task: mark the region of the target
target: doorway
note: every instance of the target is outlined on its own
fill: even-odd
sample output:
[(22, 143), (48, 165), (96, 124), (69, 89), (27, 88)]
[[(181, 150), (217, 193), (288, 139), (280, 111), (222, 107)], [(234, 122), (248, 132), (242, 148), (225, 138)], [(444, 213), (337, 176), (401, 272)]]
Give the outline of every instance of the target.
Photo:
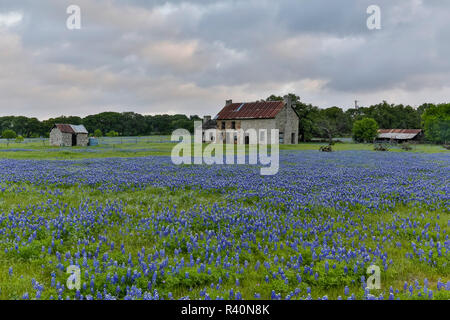
[(292, 133), (291, 136), (291, 144), (296, 144), (295, 139), (295, 135), (296, 137), (295, 133)]
[(72, 134), (72, 146), (76, 146), (77, 144), (77, 138), (76, 134)]

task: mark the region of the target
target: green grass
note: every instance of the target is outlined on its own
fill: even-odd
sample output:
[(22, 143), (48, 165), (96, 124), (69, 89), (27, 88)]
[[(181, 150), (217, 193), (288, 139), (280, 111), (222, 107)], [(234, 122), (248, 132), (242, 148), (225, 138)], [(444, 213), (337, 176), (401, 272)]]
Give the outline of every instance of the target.
[[(53, 147), (44, 145), (40, 142), (24, 143), (10, 143), (9, 147), (6, 144), (0, 145), (0, 158), (17, 159), (74, 159), (97, 158), (122, 157), (161, 156), (170, 156), (173, 148), (176, 144), (165, 142), (159, 143), (152, 140), (142, 141), (137, 140), (137, 143), (119, 143), (115, 145), (102, 145), (90, 147)], [(398, 146), (392, 146), (389, 152), (408, 152), (431, 153), (449, 153), (450, 151), (439, 145), (418, 144), (412, 146), (413, 150), (409, 151), (404, 151)], [(361, 151), (359, 150), (373, 151), (373, 144), (338, 143), (333, 146), (333, 151)], [(317, 150), (325, 144), (321, 143), (301, 143), (297, 145), (280, 145), (280, 150), (292, 151)], [(203, 144), (203, 149), (208, 145)], [(192, 148), (192, 155), (194, 153)]]

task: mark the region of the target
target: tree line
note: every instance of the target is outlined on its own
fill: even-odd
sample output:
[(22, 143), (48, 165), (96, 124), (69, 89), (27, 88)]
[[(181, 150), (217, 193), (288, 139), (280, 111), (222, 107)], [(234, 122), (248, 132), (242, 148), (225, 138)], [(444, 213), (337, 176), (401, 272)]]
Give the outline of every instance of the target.
[(44, 137), (48, 137), (51, 130), (56, 123), (64, 123), (76, 125), (84, 125), (89, 133), (100, 132), (105, 135), (112, 132), (116, 133), (121, 136), (135, 136), (158, 135), (164, 135), (171, 134), (173, 130), (181, 128), (193, 131), (194, 125), (194, 120), (202, 120), (197, 115), (189, 116), (180, 114), (174, 115), (143, 115), (132, 112), (125, 112), (121, 113), (115, 112), (104, 112), (87, 116), (83, 118), (76, 116), (63, 116), (41, 121), (36, 118), (29, 118), (22, 116), (8, 116), (0, 117), (0, 132), (7, 130), (12, 130), (18, 135), (28, 138)]
[[(364, 131), (366, 127), (372, 132), (378, 129), (423, 129), (427, 140), (431, 142), (440, 143), (446, 143), (450, 141), (450, 103), (437, 105), (428, 103), (423, 104), (416, 109), (410, 106), (390, 104), (385, 101), (381, 103), (367, 107), (350, 108), (345, 111), (337, 106), (324, 109), (302, 102), (299, 96), (293, 94), (289, 94), (294, 104), (294, 107), (300, 117), (299, 134), (300, 141), (307, 142), (316, 137), (330, 140), (336, 137), (342, 137), (353, 136), (354, 139), (361, 142), (370, 140), (367, 135), (360, 138), (359, 134), (355, 138), (355, 131)], [(280, 101), (284, 99), (280, 96), (272, 95), (265, 100), (270, 101)]]
[[(300, 119), (299, 128), (299, 137), (301, 142), (307, 142), (314, 138), (331, 139), (337, 137), (348, 137), (354, 134), (355, 122), (359, 127), (361, 119), (373, 119), (377, 128), (390, 129), (424, 129), (428, 142), (445, 143), (450, 142), (450, 104), (433, 104), (427, 103), (415, 108), (410, 106), (390, 104), (385, 101), (381, 103), (367, 107), (351, 108), (345, 111), (337, 106), (324, 109), (302, 102), (299, 96), (291, 93), (290, 95)], [(41, 121), (36, 118), (30, 118), (22, 116), (8, 116), (0, 117), (0, 132), (7, 130), (14, 131), (18, 136), (30, 138), (35, 137), (47, 137), (55, 123), (83, 124), (89, 132), (98, 135), (142, 136), (151, 135), (168, 135), (176, 129), (181, 128), (193, 131), (195, 120), (201, 120), (200, 116), (194, 115), (188, 116), (180, 114), (174, 115), (143, 115), (132, 112), (104, 112), (87, 116), (83, 118), (75, 116), (63, 116)], [(279, 101), (284, 100), (282, 96), (271, 95), (266, 101)], [(372, 132), (375, 126), (371, 123)], [(365, 124), (370, 125), (366, 120)]]

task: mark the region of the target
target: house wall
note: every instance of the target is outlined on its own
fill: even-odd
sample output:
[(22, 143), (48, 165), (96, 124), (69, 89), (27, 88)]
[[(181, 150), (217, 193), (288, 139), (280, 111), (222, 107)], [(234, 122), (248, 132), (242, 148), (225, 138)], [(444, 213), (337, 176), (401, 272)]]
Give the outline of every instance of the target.
[(83, 134), (79, 133), (78, 135), (77, 133), (77, 146), (87, 146), (89, 141), (88, 134)]
[(72, 146), (72, 134), (70, 133), (62, 133), (62, 146), (68, 146), (68, 147)]
[(68, 133), (62, 133), (58, 128), (54, 128), (50, 133), (49, 137), (51, 146), (71, 146), (72, 144), (72, 134)]
[[(294, 144), (298, 144), (299, 124), (299, 119), (293, 108), (285, 104), (285, 107), (280, 111), (276, 117), (276, 125), (280, 132), (280, 139), (283, 138), (283, 141), (280, 141), (280, 144)], [(294, 135), (294, 142), (292, 143), (292, 135)]]
[[(231, 130), (232, 128), (232, 122), (234, 121), (235, 123), (236, 129), (240, 129), (241, 127), (241, 122), (242, 120), (220, 120), (218, 121), (217, 122), (217, 129), (222, 130), (222, 123), (225, 123), (225, 129)], [(246, 121), (245, 119), (244, 121)]]
[[(267, 135), (266, 142), (270, 144), (271, 142), (271, 131), (272, 129), (276, 129), (276, 123), (275, 119), (250, 119), (248, 120), (241, 120), (241, 127), (244, 131), (244, 132), (248, 130), (248, 129), (252, 129), (256, 130), (259, 135), (261, 133), (258, 131), (263, 129), (267, 130)], [(245, 144), (245, 141), (242, 137), (242, 142), (243, 140)], [(238, 142), (241, 141), (241, 139), (240, 141), (238, 136)], [(260, 139), (260, 137), (258, 137), (258, 142)]]
[[(216, 139), (217, 142), (221, 141), (224, 143), (226, 142), (225, 133), (222, 129), (222, 123), (225, 123), (225, 130), (232, 130), (232, 122), (235, 121), (236, 130), (242, 129), (244, 132), (249, 129), (255, 129), (259, 135), (259, 130), (263, 129), (267, 129), (267, 140), (270, 144), (270, 133), (271, 129), (276, 129), (276, 119), (249, 119), (247, 120), (226, 120), (218, 121), (217, 126), (218, 131)], [(245, 138), (240, 136), (239, 131), (236, 137), (236, 143), (245, 143)]]
[[(294, 144), (298, 144), (298, 133), (299, 119), (293, 108), (286, 105), (278, 114), (275, 119), (259, 119), (237, 120), (221, 120), (217, 121), (217, 129), (222, 131), (222, 123), (225, 123), (225, 130), (232, 130), (232, 121), (235, 121), (236, 129), (241, 129), (245, 131), (249, 129), (254, 129), (258, 131), (262, 129), (267, 129), (267, 142), (270, 143), (271, 139), (270, 133), (272, 129), (278, 129), (280, 133), (280, 144), (291, 144), (292, 134), (294, 134)], [(222, 141), (225, 143), (225, 138), (224, 133), (218, 131), (218, 136), (216, 137), (216, 141)], [(245, 139), (238, 136), (237, 143), (244, 141), (245, 143)]]
[(62, 142), (62, 134), (60, 130), (56, 128), (55, 128), (51, 130), (49, 137), (50, 145), (53, 146), (61, 146)]

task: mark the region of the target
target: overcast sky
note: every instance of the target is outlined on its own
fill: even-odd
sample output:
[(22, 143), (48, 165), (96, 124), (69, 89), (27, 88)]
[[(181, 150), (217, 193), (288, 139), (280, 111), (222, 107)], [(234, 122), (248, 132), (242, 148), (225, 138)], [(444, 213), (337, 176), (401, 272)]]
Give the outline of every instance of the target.
[[(252, 101), (265, 98), (273, 93), (279, 95), (294, 91), (305, 102), (324, 107), (339, 106), (345, 109), (353, 106), (356, 98), (363, 106), (385, 101), (416, 106), (426, 102), (449, 102), (450, 93), (450, 2), (442, 0), (198, 0), (175, 1), (143, 0), (0, 0), (0, 115), (17, 115), (34, 116), (42, 119), (62, 115), (86, 115), (106, 111), (135, 111), (143, 114), (174, 113), (215, 115), (227, 99), (238, 101)], [(67, 7), (73, 4), (81, 7), (81, 30), (70, 30), (66, 27)], [(374, 4), (381, 8), (381, 30), (367, 29), (367, 7)]]

